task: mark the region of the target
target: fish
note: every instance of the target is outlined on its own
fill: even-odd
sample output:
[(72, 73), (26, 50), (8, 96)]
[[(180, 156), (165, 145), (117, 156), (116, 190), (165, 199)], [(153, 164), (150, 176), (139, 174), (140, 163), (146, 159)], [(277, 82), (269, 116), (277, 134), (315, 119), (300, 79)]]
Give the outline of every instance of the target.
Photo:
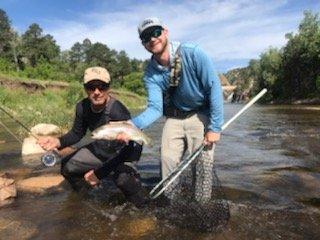
[(116, 140), (118, 134), (122, 133), (126, 133), (129, 137), (129, 139), (139, 143), (140, 144), (144, 144), (148, 145), (151, 144), (151, 139), (139, 129), (133, 125), (127, 122), (122, 121), (119, 121), (115, 122), (110, 122), (107, 124), (101, 126), (93, 131), (91, 137), (92, 139), (101, 140)]

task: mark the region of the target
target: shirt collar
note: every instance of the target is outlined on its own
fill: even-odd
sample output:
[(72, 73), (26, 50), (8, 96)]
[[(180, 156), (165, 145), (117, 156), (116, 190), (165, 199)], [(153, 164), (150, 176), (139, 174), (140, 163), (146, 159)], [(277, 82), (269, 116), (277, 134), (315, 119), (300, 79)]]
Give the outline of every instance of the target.
[[(175, 41), (169, 42), (169, 46), (170, 62), (170, 67), (174, 59), (175, 55), (175, 54), (177, 50), (180, 45), (180, 42)], [(168, 70), (168, 68), (167, 66), (163, 66), (158, 63), (154, 58), (152, 55), (151, 60), (151, 62), (153, 66), (154, 66), (159, 70), (163, 71)]]

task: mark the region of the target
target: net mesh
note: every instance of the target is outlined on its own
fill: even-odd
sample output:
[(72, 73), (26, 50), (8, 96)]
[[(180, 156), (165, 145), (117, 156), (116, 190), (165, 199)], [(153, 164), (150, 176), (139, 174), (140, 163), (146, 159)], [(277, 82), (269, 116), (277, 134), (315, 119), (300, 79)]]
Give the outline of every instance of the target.
[(158, 217), (168, 220), (171, 224), (201, 232), (219, 232), (223, 230), (227, 224), (230, 217), (229, 206), (214, 167), (211, 157), (207, 155), (206, 151), (202, 151), (197, 159), (184, 170), (181, 174), (166, 190), (164, 195), (169, 200), (167, 205), (163, 210), (158, 213)]

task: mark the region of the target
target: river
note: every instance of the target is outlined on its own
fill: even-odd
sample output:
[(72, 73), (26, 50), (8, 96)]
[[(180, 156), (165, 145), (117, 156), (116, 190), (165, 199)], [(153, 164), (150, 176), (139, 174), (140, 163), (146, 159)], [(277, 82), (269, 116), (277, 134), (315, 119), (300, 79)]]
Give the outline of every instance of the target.
[[(199, 232), (177, 226), (173, 223), (157, 218), (153, 209), (136, 209), (125, 204), (119, 205), (109, 204), (105, 197), (97, 196), (84, 199), (69, 190), (56, 193), (38, 195), (26, 194), (19, 195), (13, 203), (0, 210), (0, 239), (191, 239), (320, 239), (320, 106), (264, 106), (254, 105), (225, 130), (215, 150), (215, 170), (230, 208), (230, 220), (221, 232)], [(147, 186), (149, 179), (159, 179), (159, 158), (161, 131), (163, 118), (145, 132), (153, 139), (153, 147), (145, 147), (138, 168)], [(30, 169), (30, 165), (24, 164), (20, 156), (20, 143), (6, 133), (4, 129), (0, 128), (0, 142), (0, 166), (3, 171)], [(225, 120), (231, 118), (243, 105), (225, 104)], [(9, 124), (12, 129), (14, 124)]]

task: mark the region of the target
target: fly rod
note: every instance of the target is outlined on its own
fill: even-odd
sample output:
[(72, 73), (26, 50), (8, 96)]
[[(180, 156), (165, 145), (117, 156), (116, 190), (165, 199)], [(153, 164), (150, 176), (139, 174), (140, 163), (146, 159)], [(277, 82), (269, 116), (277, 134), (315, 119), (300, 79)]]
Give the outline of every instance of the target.
[(22, 142), (9, 128), (1, 121), (0, 120), (0, 125), (9, 133), (19, 142), (22, 143)]
[(39, 138), (33, 134), (29, 128), (25, 126), (22, 122), (17, 119), (2, 107), (0, 105), (0, 109), (5, 113), (12, 119), (16, 122), (22, 127), (32, 136), (36, 139), (38, 140)]
[[(149, 194), (150, 198), (154, 199), (158, 197), (168, 186), (172, 184), (175, 179), (193, 162), (206, 146), (203, 143), (199, 148), (194, 151), (190, 156), (183, 161), (179, 163), (177, 167), (165, 178), (161, 181), (151, 190)], [(265, 88), (262, 90), (252, 99), (236, 114), (227, 122), (222, 126), (222, 131), (224, 130), (237, 118), (245, 111), (250, 107), (268, 91)]]

